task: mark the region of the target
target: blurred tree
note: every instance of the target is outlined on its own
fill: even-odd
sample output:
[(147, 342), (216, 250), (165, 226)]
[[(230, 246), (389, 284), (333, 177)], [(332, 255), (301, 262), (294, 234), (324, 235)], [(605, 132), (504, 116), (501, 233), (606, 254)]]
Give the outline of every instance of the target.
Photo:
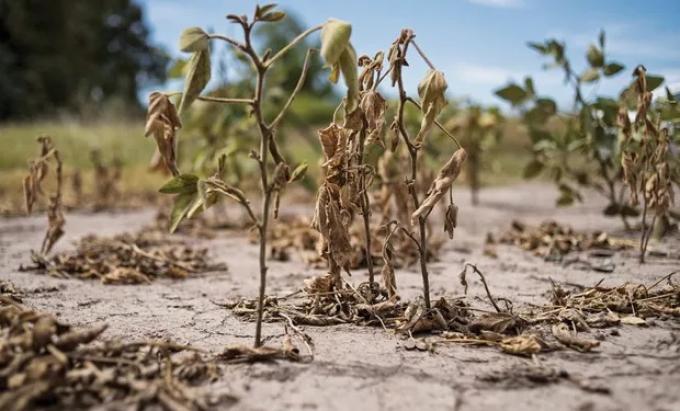
[(0, 103), (0, 120), (50, 115), (64, 111), (77, 114), (83, 108), (90, 110), (100, 108), (109, 100), (117, 100), (134, 109), (138, 108), (137, 91), (145, 84), (164, 80), (168, 59), (164, 51), (149, 42), (149, 31), (144, 21), (141, 7), (130, 0), (101, 0), (94, 2), (87, 0), (0, 0)]

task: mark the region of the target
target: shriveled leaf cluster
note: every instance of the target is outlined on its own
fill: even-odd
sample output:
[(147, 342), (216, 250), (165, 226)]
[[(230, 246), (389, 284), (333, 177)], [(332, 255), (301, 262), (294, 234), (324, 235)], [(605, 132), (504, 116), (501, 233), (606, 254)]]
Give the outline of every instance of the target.
[(115, 406), (123, 408), (142, 409), (153, 405), (172, 410), (203, 410), (215, 404), (205, 391), (200, 391), (193, 386), (216, 379), (220, 373), (217, 365), (195, 351), (191, 355), (187, 355), (192, 348), (169, 342), (135, 342), (102, 340), (101, 335), (106, 329), (105, 325), (78, 328), (59, 320), (52, 314), (33, 310), (23, 305), (19, 299), (4, 292), (0, 297), (0, 410), (19, 411), (43, 407), (65, 409), (81, 409), (99, 406)]
[(34, 256), (35, 268), (50, 275), (69, 278), (90, 279), (98, 279), (105, 284), (138, 284), (149, 283), (158, 278), (182, 279), (196, 273), (225, 268), (221, 265), (211, 264), (207, 257), (207, 249), (193, 247), (182, 241), (169, 239), (161, 232), (143, 230), (134, 234), (123, 234), (112, 237), (103, 237), (95, 235), (89, 235), (81, 239), (74, 251), (67, 251), (48, 258)]

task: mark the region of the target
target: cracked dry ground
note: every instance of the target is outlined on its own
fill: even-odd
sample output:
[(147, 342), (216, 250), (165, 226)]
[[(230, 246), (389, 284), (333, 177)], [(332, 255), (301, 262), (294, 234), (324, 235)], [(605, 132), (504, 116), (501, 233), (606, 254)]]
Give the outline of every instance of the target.
[[(315, 343), (315, 360), (309, 364), (269, 363), (250, 365), (227, 365), (221, 379), (204, 388), (214, 393), (230, 393), (240, 399), (231, 407), (244, 410), (287, 409), (483, 410), (492, 409), (611, 410), (632, 409), (679, 410), (680, 402), (680, 323), (674, 320), (658, 321), (646, 328), (624, 325), (614, 329), (592, 330), (606, 337), (595, 353), (582, 354), (567, 349), (537, 356), (542, 365), (565, 371), (574, 378), (546, 382), (522, 377), (523, 368), (534, 363), (531, 359), (511, 356), (492, 348), (466, 347), (452, 344), (437, 346), (435, 354), (403, 350), (395, 337), (381, 329), (346, 325), (329, 327), (304, 327)], [(108, 322), (107, 337), (124, 336), (128, 339), (168, 338), (217, 352), (230, 343), (251, 344), (254, 324), (242, 322), (216, 303), (240, 296), (255, 297), (257, 289), (257, 246), (247, 242), (247, 234), (227, 230), (211, 240), (190, 240), (209, 248), (214, 260), (228, 264), (228, 271), (207, 273), (181, 281), (159, 280), (149, 285), (127, 286), (107, 286), (95, 281), (65, 280), (18, 271), (19, 264), (30, 262), (30, 250), (42, 240), (44, 217), (0, 219), (0, 280), (8, 280), (26, 292), (25, 303), (38, 309), (58, 313), (63, 320), (82, 325)], [(663, 243), (677, 259), (651, 257), (648, 264), (638, 265), (634, 250), (614, 254), (615, 271), (608, 274), (550, 263), (510, 246), (497, 246), (498, 259), (483, 255), (485, 233), (506, 229), (514, 218), (534, 225), (548, 217), (582, 230), (604, 230), (617, 235), (621, 222), (600, 216), (601, 204), (596, 198), (590, 204), (555, 210), (553, 187), (538, 185), (519, 185), (485, 190), (481, 193), (482, 205), (472, 209), (466, 191), (459, 190), (456, 195), (460, 210), (456, 239), (446, 243), (439, 261), (431, 264), (432, 296), (454, 296), (463, 293), (457, 277), (465, 260), (476, 263), (487, 276), (493, 295), (510, 298), (517, 304), (545, 303), (551, 280), (592, 286), (603, 278), (603, 285), (618, 285), (626, 281), (649, 283), (680, 267), (678, 234)], [(154, 210), (121, 214), (68, 214), (65, 239), (58, 244), (56, 252), (73, 247), (73, 241), (88, 233), (107, 235), (134, 230), (152, 221)], [(299, 289), (304, 279), (322, 273), (306, 266), (293, 256), (291, 263), (270, 262), (268, 294), (280, 295)], [(401, 295), (408, 299), (419, 295), (420, 275), (413, 267), (396, 272)], [(477, 281), (470, 288), (473, 304), (486, 305), (482, 288)], [(265, 324), (265, 335), (277, 338), (283, 334), (283, 324)], [(608, 388), (609, 394), (584, 389), (584, 386)], [(363, 281), (363, 273), (355, 272), (353, 282)]]

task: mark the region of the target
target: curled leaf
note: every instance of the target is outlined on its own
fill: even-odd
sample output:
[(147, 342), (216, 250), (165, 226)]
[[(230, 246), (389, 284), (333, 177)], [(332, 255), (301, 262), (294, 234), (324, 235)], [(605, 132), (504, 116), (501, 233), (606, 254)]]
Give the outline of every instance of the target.
[(147, 114), (147, 120), (145, 130), (145, 136), (153, 135), (158, 147), (158, 150), (165, 165), (173, 174), (178, 175), (179, 173), (176, 163), (175, 146), (175, 140), (176, 130), (181, 127), (181, 123), (175, 108), (168, 96), (158, 92), (153, 92), (149, 97), (149, 104)]
[(351, 113), (357, 108), (359, 95), (359, 86), (356, 62), (357, 60), (356, 53), (352, 45), (348, 44), (343, 52), (340, 56), (339, 61), (340, 70), (343, 76), (343, 78), (347, 87), (347, 93), (345, 105), (345, 113)]
[(323, 26), (321, 33), (321, 55), (328, 67), (332, 67), (338, 63), (341, 55), (349, 44), (352, 28), (348, 22), (334, 19), (329, 19)]
[(418, 86), (418, 91), (421, 101), (421, 110), (424, 115), (421, 121), (420, 129), (414, 141), (415, 146), (420, 146), (430, 131), (437, 116), (446, 105), (445, 92), (447, 88), (447, 84), (442, 72), (435, 70), (430, 70)]
[(420, 218), (427, 218), (431, 211), (438, 201), (442, 198), (458, 176), (466, 159), (467, 155), (466, 151), (462, 148), (458, 149), (441, 169), (429, 189), (426, 197), (420, 206), (411, 216), (412, 221), (416, 221)]
[(445, 221), (444, 230), (448, 233), (449, 239), (453, 239), (455, 229), (457, 225), (457, 221), (458, 207), (454, 204), (449, 204), (446, 211), (445, 216)]
[(385, 100), (378, 92), (371, 90), (364, 92), (362, 97), (360, 107), (365, 117), (367, 125), (367, 134), (366, 144), (377, 144), (384, 148), (385, 144), (381, 137), (385, 122), (385, 117), (386, 105)]

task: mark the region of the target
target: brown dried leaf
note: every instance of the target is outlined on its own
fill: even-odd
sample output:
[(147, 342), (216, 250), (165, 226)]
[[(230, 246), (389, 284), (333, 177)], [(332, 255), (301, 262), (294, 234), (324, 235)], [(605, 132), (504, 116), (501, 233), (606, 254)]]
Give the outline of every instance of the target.
[(552, 333), (559, 342), (568, 347), (580, 352), (588, 352), (600, 345), (600, 342), (596, 340), (591, 340), (578, 337), (574, 331), (573, 333), (565, 323), (560, 323), (552, 326)]
[(419, 208), (411, 215), (411, 220), (414, 222), (421, 218), (427, 218), (433, 208), (436, 204), (445, 194), (450, 188), (458, 176), (467, 157), (466, 151), (462, 148), (458, 149), (441, 169), (427, 192), (427, 196), (423, 201)]
[(175, 146), (176, 130), (182, 127), (182, 125), (174, 105), (170, 100), (168, 96), (159, 92), (152, 92), (149, 97), (149, 104), (147, 114), (147, 119), (145, 129), (145, 136), (153, 135), (158, 147), (159, 152), (167, 169), (174, 174), (179, 174), (176, 162)]
[(363, 93), (361, 101), (360, 107), (366, 119), (367, 126), (366, 130), (367, 134), (366, 144), (377, 144), (384, 148), (385, 144), (382, 138), (382, 134), (385, 123), (385, 118), (386, 104), (385, 99), (376, 91), (370, 90)]

